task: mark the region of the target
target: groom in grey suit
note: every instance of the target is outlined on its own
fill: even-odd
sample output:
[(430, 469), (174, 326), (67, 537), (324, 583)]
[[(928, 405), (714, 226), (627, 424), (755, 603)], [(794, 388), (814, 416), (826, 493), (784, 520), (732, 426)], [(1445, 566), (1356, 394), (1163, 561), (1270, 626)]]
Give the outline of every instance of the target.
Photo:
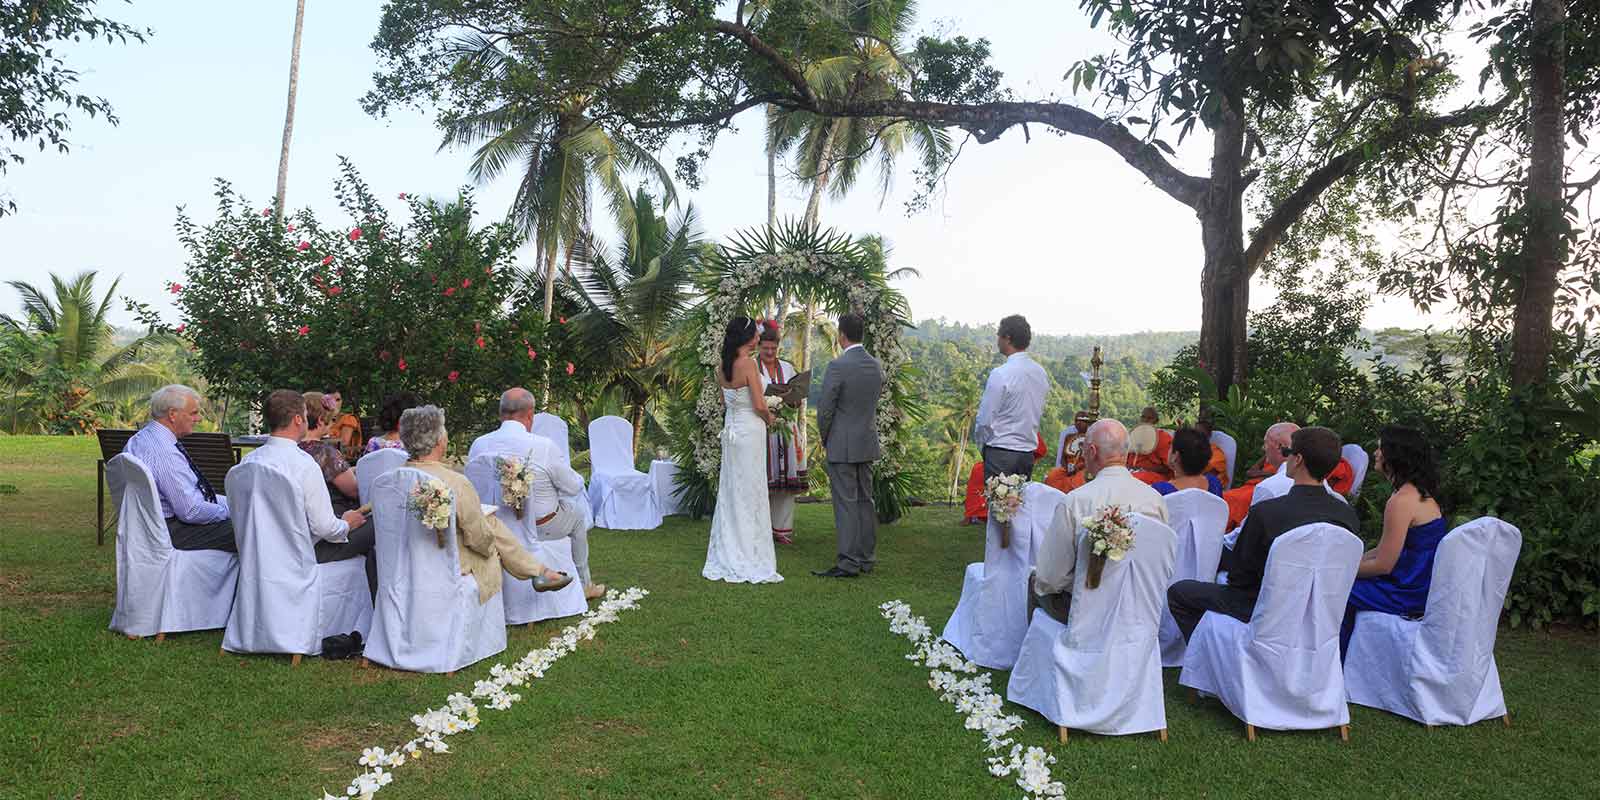
[(872, 463), (880, 457), (880, 443), (876, 427), (876, 411), (884, 382), (881, 363), (863, 349), (864, 319), (860, 314), (848, 313), (838, 318), (839, 340), (844, 351), (828, 365), (817, 410), (818, 428), (825, 445), (837, 533), (838, 553), (836, 566), (812, 573), (824, 577), (853, 577), (872, 570), (875, 564), (876, 514), (873, 496)]

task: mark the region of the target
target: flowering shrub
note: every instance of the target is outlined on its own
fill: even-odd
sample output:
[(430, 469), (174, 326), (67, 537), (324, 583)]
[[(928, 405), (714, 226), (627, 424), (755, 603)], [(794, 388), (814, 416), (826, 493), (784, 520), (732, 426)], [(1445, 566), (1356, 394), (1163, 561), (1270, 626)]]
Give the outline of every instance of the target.
[(499, 223), (473, 229), (474, 206), (469, 192), (450, 204), (406, 196), (409, 223), (395, 222), (346, 161), (333, 192), (350, 219), (330, 225), (301, 210), (281, 224), (246, 201), (226, 181), (218, 181), (216, 218), (200, 225), (180, 210), (176, 230), (189, 255), (183, 275), (169, 286), (182, 316), (178, 328), (197, 351), (200, 372), (216, 390), (253, 404), (273, 388), (343, 388), (347, 406), (371, 415), (389, 394), (407, 389), (446, 409), (453, 430), (465, 434), (494, 420), (497, 394), (509, 385), (524, 385), (538, 393), (548, 382), (558, 396), (574, 378), (572, 372), (546, 366), (567, 362), (567, 347), (555, 325), (547, 331), (542, 315), (542, 284), (516, 267), (513, 253), (522, 241), (511, 227)]

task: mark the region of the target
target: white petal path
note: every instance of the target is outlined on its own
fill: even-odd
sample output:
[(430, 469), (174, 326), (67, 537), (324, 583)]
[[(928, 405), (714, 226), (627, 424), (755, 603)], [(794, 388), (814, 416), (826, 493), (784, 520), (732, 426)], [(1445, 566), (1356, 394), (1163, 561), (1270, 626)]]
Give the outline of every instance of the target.
[(378, 746), (364, 749), (358, 763), (364, 770), (350, 782), (343, 797), (324, 793), (323, 800), (344, 800), (348, 797), (368, 800), (394, 780), (394, 769), (429, 752), (449, 753), (446, 737), (475, 729), (480, 722), (478, 700), (492, 710), (505, 711), (522, 698), (520, 693), (509, 691), (513, 687), (522, 687), (543, 676), (556, 661), (577, 649), (579, 642), (593, 639), (599, 625), (617, 621), (622, 611), (637, 609), (639, 600), (649, 595), (647, 590), (631, 587), (624, 591), (610, 590), (596, 609), (585, 613), (576, 625), (566, 627), (544, 647), (532, 650), (510, 666), (495, 664), (490, 671), (490, 679), (476, 681), (470, 696), (459, 693), (449, 695), (444, 706), (411, 716), (418, 736), (389, 752)]
[(879, 606), (883, 617), (890, 621), (890, 631), (908, 639), (915, 648), (905, 658), (930, 669), (929, 687), (939, 691), (941, 700), (950, 703), (965, 716), (965, 729), (983, 732), (988, 749), (992, 752), (1007, 754), (988, 758), (988, 771), (996, 777), (1017, 776), (1016, 783), (1029, 798), (1055, 798), (1064, 796), (1064, 784), (1052, 779), (1050, 766), (1057, 760), (1040, 747), (1024, 747), (1008, 735), (1024, 724), (1020, 716), (1003, 714), (1003, 698), (991, 689), (992, 672), (981, 672), (976, 664), (968, 660), (953, 646), (935, 637), (924, 618), (913, 614), (908, 604), (894, 599)]

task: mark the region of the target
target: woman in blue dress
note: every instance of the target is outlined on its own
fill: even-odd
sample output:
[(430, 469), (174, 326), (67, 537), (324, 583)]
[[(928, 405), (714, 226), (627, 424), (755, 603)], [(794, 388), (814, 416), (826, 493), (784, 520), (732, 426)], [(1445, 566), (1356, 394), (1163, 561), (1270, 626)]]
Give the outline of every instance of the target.
[(1211, 445), (1208, 437), (1195, 428), (1182, 428), (1174, 433), (1167, 462), (1175, 475), (1172, 479), (1151, 484), (1160, 494), (1165, 495), (1184, 489), (1202, 489), (1221, 498), (1223, 489), (1220, 480), (1206, 471), (1212, 456)]
[(1401, 426), (1388, 424), (1380, 432), (1379, 447), (1373, 452), (1373, 468), (1388, 478), (1395, 490), (1385, 505), (1382, 534), (1378, 546), (1366, 552), (1361, 559), (1341, 629), (1341, 656), (1347, 651), (1357, 612), (1377, 612), (1413, 617), (1424, 614), (1436, 550), (1448, 528), (1438, 502), (1438, 469), (1431, 447), (1419, 431)]

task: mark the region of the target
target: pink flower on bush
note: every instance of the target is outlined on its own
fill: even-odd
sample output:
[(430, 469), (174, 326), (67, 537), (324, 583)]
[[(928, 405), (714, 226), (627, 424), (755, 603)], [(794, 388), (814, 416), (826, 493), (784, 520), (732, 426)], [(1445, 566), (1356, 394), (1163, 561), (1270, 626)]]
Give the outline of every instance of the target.
[(558, 317), (558, 320), (559, 324), (565, 325), (567, 321), (565, 317)]
[(349, 241), (356, 241), (360, 239), (362, 234), (362, 230), (359, 226), (352, 229), (348, 235)]
[(176, 283), (169, 283), (169, 292), (175, 294), (180, 293), (183, 289), (183, 285)]
[(306, 336), (309, 332), (309, 326), (305, 325), (300, 325), (297, 330), (299, 336)]
[(301, 241), (297, 246), (297, 251), (304, 251), (309, 249), (312, 245), (307, 241)]
[(567, 361), (566, 368), (566, 374), (570, 376), (574, 374), (575, 370), (573, 363)]
[(461, 285), (462, 288), (470, 288), (472, 283), (471, 279), (464, 279)]
[(482, 336), (478, 336), (475, 340), (475, 346), (481, 349), (485, 347), (485, 340)]
[(293, 223), (289, 223), (286, 227), (286, 231), (291, 233), (295, 231), (297, 227)]
[(527, 354), (530, 360), (535, 360), (537, 353), (533, 348), (529, 347), (527, 350)]
[(452, 370), (447, 376), (448, 380), (453, 383), (457, 381), (459, 377), (459, 371)]
[(449, 297), (454, 295), (456, 288), (452, 286), (447, 288), (443, 291), (444, 296)]
[(426, 251), (431, 250), (432, 242), (425, 244), (423, 249)]
[(182, 334), (186, 329), (186, 323), (180, 323), (175, 329), (177, 333)]
[(271, 216), (272, 210), (270, 207), (263, 209), (261, 213), (263, 217)]
[(325, 266), (330, 265), (333, 260), (333, 255), (327, 255), (322, 259), (321, 264)]
[(398, 199), (402, 200), (406, 200), (408, 196), (406, 192), (400, 192), (398, 195)]
[(397, 363), (397, 367), (400, 371), (404, 371), (407, 367), (407, 363), (402, 356)]
[(327, 291), (329, 295), (333, 296), (337, 296), (342, 292), (342, 288), (338, 286), (330, 286)]
[(492, 266), (483, 268), (486, 275), (492, 275)]
[(391, 357), (391, 353), (386, 350), (382, 350), (379, 354), (380, 360), (387, 362)]

